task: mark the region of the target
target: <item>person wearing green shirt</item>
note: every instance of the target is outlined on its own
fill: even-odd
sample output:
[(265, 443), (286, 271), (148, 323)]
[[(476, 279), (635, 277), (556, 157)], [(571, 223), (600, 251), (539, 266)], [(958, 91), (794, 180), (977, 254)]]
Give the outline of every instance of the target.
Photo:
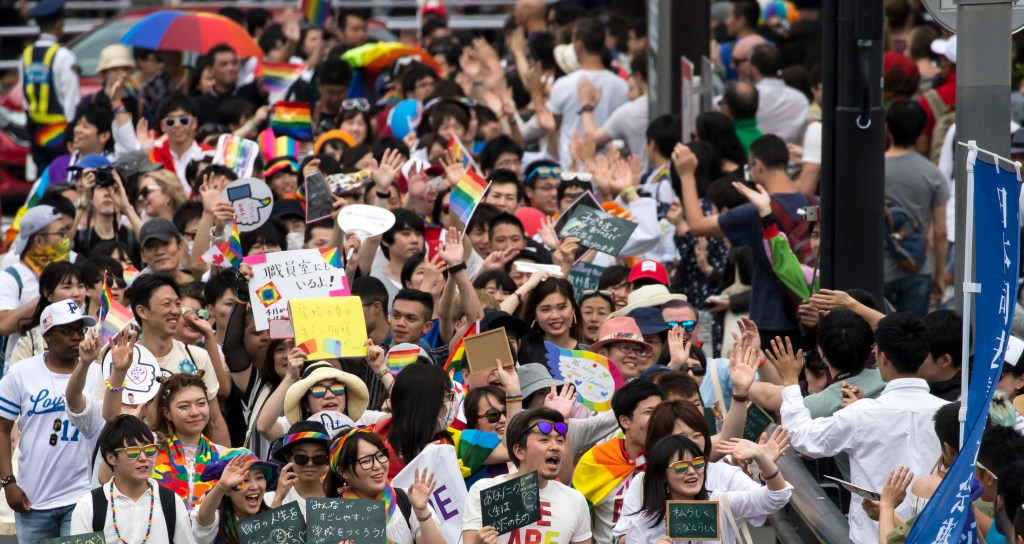
[(721, 111), (732, 119), (736, 133), (744, 148), (745, 152), (749, 153), (750, 145), (764, 134), (758, 129), (756, 117), (759, 103), (758, 92), (755, 86), (746, 82), (735, 81), (726, 85), (725, 91), (719, 104)]

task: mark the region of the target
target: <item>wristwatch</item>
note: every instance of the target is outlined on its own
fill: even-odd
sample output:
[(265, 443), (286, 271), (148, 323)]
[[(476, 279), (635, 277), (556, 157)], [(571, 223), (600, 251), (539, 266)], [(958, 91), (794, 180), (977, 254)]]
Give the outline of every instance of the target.
[(17, 483), (17, 481), (14, 475), (10, 475), (0, 479), (0, 487), (5, 487), (10, 484)]

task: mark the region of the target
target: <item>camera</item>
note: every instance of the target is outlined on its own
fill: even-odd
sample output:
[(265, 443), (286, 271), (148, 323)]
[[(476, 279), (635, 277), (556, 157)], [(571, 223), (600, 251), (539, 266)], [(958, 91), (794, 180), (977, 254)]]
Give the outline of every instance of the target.
[(100, 187), (110, 187), (116, 184), (112, 173), (113, 167), (103, 167), (94, 169), (94, 173), (96, 181), (96, 185)]

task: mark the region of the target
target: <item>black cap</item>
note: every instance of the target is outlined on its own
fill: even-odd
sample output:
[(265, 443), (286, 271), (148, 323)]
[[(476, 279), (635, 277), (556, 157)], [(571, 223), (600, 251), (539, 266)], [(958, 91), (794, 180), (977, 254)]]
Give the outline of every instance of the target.
[(504, 327), (506, 331), (509, 335), (520, 339), (526, 336), (529, 332), (529, 327), (526, 322), (509, 314), (509, 313), (499, 310), (488, 309), (486, 309), (483, 317), (480, 321), (480, 332), (484, 332)]
[(164, 218), (151, 218), (144, 223), (140, 231), (140, 244), (143, 248), (150, 239), (157, 239), (164, 242), (169, 242), (170, 240), (179, 238), (180, 234), (172, 222)]
[(66, 0), (40, 0), (33, 8), (28, 11), (27, 16), (30, 19), (46, 18), (56, 15), (61, 12), (64, 8)]
[(661, 312), (658, 308), (650, 307), (641, 307), (630, 311), (627, 316), (634, 319), (642, 334), (646, 335), (657, 334), (669, 330), (670, 328), (665, 321)]
[(163, 165), (159, 163), (152, 162), (149, 158), (147, 154), (141, 151), (133, 151), (120, 156), (113, 164), (122, 177), (126, 178), (137, 174), (148, 173), (161, 169)]
[(293, 198), (283, 198), (274, 202), (274, 207), (271, 214), (271, 219), (282, 219), (292, 217), (305, 220), (306, 215), (301, 203), (297, 200)]

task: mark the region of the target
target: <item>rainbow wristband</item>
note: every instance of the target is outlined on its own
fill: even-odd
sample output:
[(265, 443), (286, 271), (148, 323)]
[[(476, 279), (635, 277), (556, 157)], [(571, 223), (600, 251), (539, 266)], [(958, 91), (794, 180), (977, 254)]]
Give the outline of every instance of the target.
[(120, 392), (124, 389), (124, 384), (123, 382), (121, 386), (116, 387), (111, 385), (110, 381), (109, 380), (105, 380), (105, 386), (108, 391), (113, 392), (115, 393)]
[(522, 402), (525, 398), (521, 395), (514, 395), (512, 396), (506, 396), (505, 400), (506, 404), (510, 404), (518, 402)]

